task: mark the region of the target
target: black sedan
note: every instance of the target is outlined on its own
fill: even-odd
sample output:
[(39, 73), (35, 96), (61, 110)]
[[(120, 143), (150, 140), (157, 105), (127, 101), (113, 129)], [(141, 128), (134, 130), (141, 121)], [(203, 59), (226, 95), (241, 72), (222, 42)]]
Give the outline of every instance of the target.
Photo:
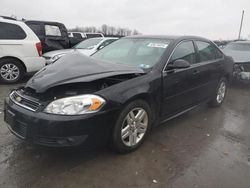
[(102, 49), (89, 58), (78, 54), (73, 54), (64, 56), (54, 64), (43, 69), (32, 77), (25, 86), (12, 91), (5, 102), (5, 119), (11, 132), (20, 138), (29, 140), (38, 144), (57, 147), (68, 146), (110, 144), (116, 151), (124, 153), (132, 151), (139, 147), (152, 127), (188, 111), (202, 102), (207, 102), (212, 106), (221, 106), (225, 97), (232, 68), (228, 58), (209, 40), (198, 37), (152, 36), (134, 36), (121, 39)]

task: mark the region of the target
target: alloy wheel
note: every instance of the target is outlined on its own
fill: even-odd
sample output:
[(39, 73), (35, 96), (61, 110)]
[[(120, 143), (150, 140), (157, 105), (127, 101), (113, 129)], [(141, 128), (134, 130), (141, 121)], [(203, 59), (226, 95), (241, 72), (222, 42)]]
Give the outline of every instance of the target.
[(223, 80), (223, 82), (221, 82), (219, 87), (218, 90), (216, 99), (219, 104), (222, 103), (225, 97), (226, 91), (226, 84)]
[(134, 146), (140, 142), (144, 136), (147, 130), (149, 121), (147, 112), (144, 109), (140, 108), (134, 108), (128, 113), (124, 120), (122, 125), (121, 136), (122, 140), (125, 145), (130, 147), (133, 146)]
[(1, 67), (0, 72), (2, 78), (8, 81), (12, 81), (17, 79), (18, 78), (20, 74), (20, 70), (19, 69), (15, 64), (9, 63), (7, 64), (5, 64)]

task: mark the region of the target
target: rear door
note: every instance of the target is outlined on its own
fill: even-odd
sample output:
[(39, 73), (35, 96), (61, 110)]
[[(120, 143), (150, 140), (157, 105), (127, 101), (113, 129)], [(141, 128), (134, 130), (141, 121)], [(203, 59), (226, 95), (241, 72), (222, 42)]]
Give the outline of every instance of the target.
[(197, 76), (199, 77), (199, 87), (196, 94), (198, 97), (197, 98), (198, 102), (199, 102), (208, 98), (212, 95), (216, 88), (221, 75), (223, 74), (223, 57), (224, 57), (220, 51), (215, 46), (215, 45), (210, 42), (207, 41), (195, 40), (195, 43), (197, 51), (198, 56), (198, 60), (196, 64), (198, 72)]
[(21, 58), (25, 56), (31, 56), (33, 55), (33, 51), (31, 50), (27, 50), (24, 45), (25, 43), (24, 41), (27, 36), (26, 32), (18, 25), (13, 23), (3, 22), (0, 21), (0, 58), (4, 56), (12, 56)]

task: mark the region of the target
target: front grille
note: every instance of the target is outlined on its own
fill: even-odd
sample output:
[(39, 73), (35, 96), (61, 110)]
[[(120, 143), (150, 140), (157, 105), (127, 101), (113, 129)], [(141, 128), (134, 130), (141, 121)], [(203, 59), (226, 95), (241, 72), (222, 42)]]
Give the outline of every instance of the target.
[(20, 106), (22, 106), (22, 107), (32, 111), (34, 111), (38, 110), (38, 109), (40, 105), (41, 104), (25, 97), (22, 95), (17, 91), (13, 91), (10, 95), (10, 99), (15, 103)]

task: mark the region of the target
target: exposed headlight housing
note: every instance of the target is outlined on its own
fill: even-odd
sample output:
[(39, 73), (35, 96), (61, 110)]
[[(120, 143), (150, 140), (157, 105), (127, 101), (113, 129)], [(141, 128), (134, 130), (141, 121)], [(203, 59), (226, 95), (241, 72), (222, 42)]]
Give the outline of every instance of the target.
[(78, 95), (80, 96), (68, 97), (59, 99), (52, 102), (46, 107), (44, 111), (47, 113), (55, 114), (68, 115), (78, 115), (83, 114), (94, 113), (100, 110), (103, 105), (105, 104), (105, 100), (102, 98), (98, 96), (94, 95)]

